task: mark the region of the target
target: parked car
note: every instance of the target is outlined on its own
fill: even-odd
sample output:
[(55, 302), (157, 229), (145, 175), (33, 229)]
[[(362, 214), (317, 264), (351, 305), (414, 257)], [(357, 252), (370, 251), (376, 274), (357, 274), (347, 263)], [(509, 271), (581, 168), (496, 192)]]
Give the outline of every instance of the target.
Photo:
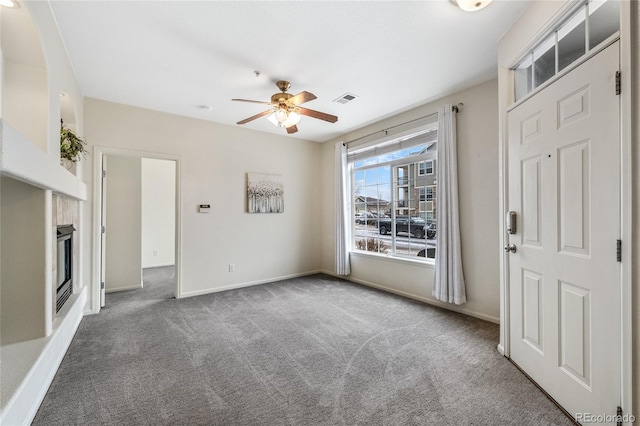
[(358, 224), (373, 224), (377, 221), (377, 217), (372, 213), (367, 211), (359, 213), (355, 215), (355, 223)]
[(435, 238), (436, 234), (436, 223), (432, 222), (433, 223), (429, 223), (424, 227), (426, 238), (431, 239)]
[(366, 211), (356, 214), (355, 219), (356, 224), (362, 224), (377, 225), (379, 218), (390, 218), (386, 214)]
[[(396, 235), (403, 233), (409, 234), (416, 238), (424, 238), (425, 234), (425, 227), (426, 225), (425, 220), (419, 217), (411, 216), (396, 216), (395, 222), (396, 228)], [(380, 218), (378, 225), (380, 235), (385, 235), (393, 229), (391, 218)]]

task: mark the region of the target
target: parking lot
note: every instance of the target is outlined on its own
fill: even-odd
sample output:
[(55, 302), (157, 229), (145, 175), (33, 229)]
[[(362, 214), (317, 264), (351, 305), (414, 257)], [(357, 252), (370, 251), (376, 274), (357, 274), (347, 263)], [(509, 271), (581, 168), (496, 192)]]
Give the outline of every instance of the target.
[[(435, 248), (437, 237), (433, 239), (420, 239), (411, 237), (405, 233), (400, 235), (396, 236), (396, 254), (404, 254), (410, 256), (417, 256), (418, 252), (421, 250), (429, 248)], [(366, 239), (371, 238), (378, 239), (386, 245), (389, 252), (391, 251), (392, 243), (392, 239), (391, 234), (381, 235), (379, 233), (378, 227), (375, 225), (355, 224), (355, 239)]]

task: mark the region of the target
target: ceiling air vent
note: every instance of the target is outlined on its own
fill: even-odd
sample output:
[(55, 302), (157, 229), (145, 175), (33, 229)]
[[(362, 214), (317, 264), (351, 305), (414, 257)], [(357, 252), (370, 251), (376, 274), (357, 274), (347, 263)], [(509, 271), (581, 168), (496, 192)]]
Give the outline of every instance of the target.
[(334, 102), (339, 102), (337, 103), (345, 104), (357, 98), (357, 96), (350, 93), (345, 93), (345, 94), (335, 99), (334, 98)]

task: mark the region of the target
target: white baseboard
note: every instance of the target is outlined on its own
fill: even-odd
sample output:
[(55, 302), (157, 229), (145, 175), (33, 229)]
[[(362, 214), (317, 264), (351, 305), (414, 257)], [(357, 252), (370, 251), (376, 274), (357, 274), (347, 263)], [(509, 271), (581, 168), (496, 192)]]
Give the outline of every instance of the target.
[(143, 265), (142, 269), (153, 268), (159, 267), (163, 267), (174, 266), (175, 264), (174, 262), (170, 262), (168, 263), (163, 263), (147, 265)]
[(117, 292), (130, 290), (141, 289), (143, 288), (143, 284), (142, 282), (138, 285), (128, 286), (115, 288), (105, 289), (105, 293), (112, 293)]
[(85, 287), (80, 294), (73, 296), (68, 300), (73, 302), (67, 309), (68, 301), (63, 310), (68, 309), (58, 325), (54, 323), (54, 329), (51, 335), (43, 339), (44, 343), (39, 355), (14, 393), (3, 408), (0, 417), (0, 425), (30, 425), (48, 390), (81, 321), (83, 316), (83, 311), (87, 298), (87, 291)]
[(388, 292), (429, 304), (460, 313), (484, 320), (494, 323), (499, 324), (500, 322), (499, 318), (481, 313), (469, 310), (462, 307), (441, 302), (411, 293), (404, 291), (395, 289), (387, 286), (381, 285), (363, 280), (352, 278), (348, 276), (339, 276), (332, 272), (324, 270), (320, 271), (320, 272), (356, 283)]
[(311, 271), (283, 276), (248, 282), (229, 285), (227, 286), (210, 289), (188, 292), (184, 292), (179, 295), (179, 298), (193, 297), (196, 296), (214, 293), (230, 290), (247, 287), (269, 283), (274, 282), (311, 275), (324, 272), (320, 270)]

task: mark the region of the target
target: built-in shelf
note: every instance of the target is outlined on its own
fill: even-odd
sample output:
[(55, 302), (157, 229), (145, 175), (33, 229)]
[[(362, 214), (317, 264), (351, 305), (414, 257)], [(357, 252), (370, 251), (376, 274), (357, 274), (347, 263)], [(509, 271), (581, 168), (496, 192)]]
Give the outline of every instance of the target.
[(0, 355), (2, 359), (2, 368), (0, 372), (3, 390), (0, 396), (0, 424), (14, 425), (30, 423), (34, 417), (41, 402), (47, 391), (83, 316), (83, 308), (87, 301), (86, 287), (80, 293), (72, 295), (60, 312), (53, 324), (53, 333), (49, 336), (17, 343), (0, 346)]
[(0, 118), (0, 174), (25, 182), (34, 186), (68, 196), (83, 201), (87, 199), (87, 189), (85, 183), (61, 165), (56, 157), (50, 156), (3, 120)]

